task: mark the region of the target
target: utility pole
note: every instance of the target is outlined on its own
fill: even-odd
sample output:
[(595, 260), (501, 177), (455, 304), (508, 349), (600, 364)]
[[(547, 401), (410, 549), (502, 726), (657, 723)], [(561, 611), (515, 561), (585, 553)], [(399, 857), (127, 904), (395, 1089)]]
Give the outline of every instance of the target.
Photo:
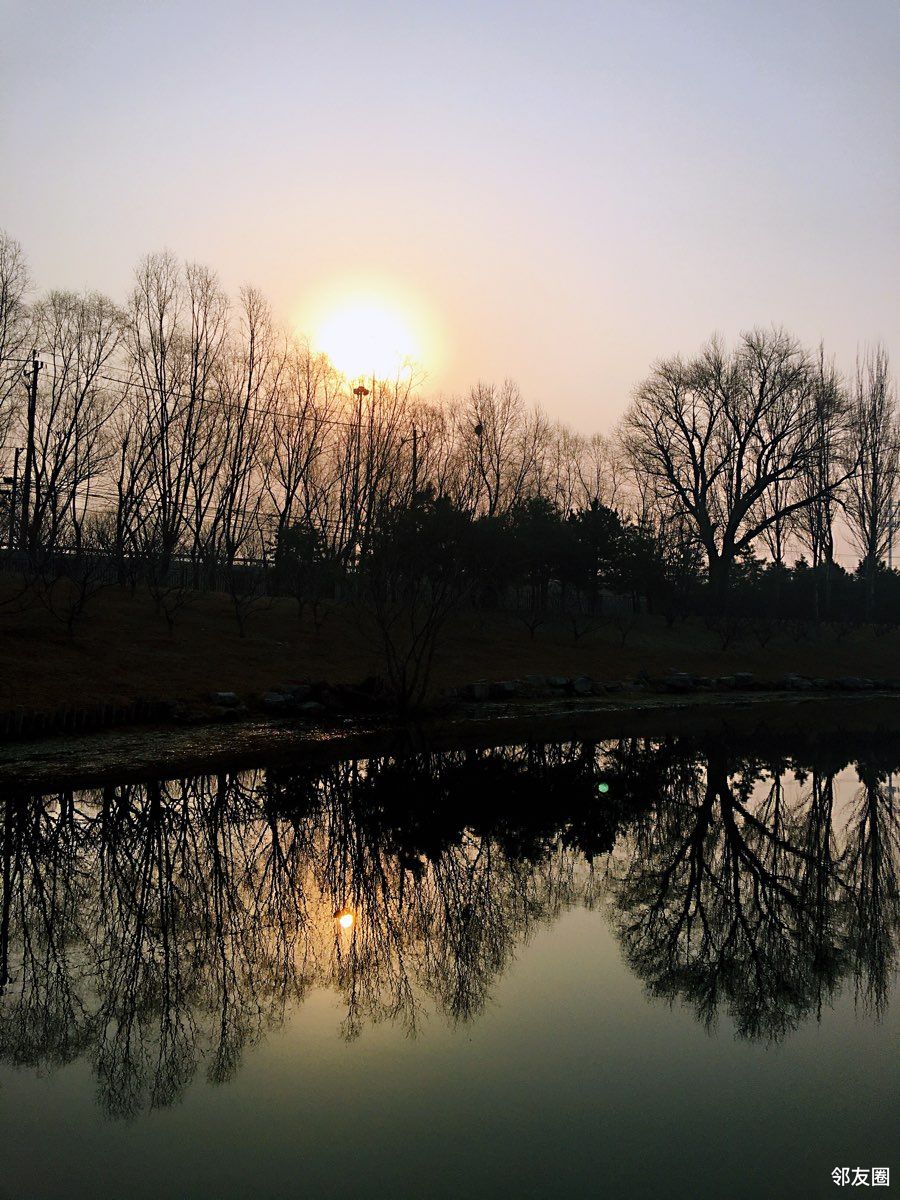
[(19, 462), (22, 448), (16, 447), (14, 453), (14, 462), (9, 507), (8, 549), (14, 549), (16, 541), (16, 521), (18, 501)]
[(893, 569), (893, 546), (896, 524), (900, 510), (900, 501), (892, 501), (888, 503), (887, 558), (888, 571)]
[(31, 488), (32, 476), (35, 470), (35, 433), (38, 373), (45, 366), (37, 357), (36, 351), (32, 350), (31, 367), (24, 370), (23, 375), (27, 380), (30, 374), (27, 416), (27, 430), (26, 453), (23, 479), (20, 548), (28, 549), (30, 517)]
[(414, 501), (417, 493), (418, 455), (417, 445), (418, 437), (418, 431), (414, 424), (412, 428), (412, 460), (411, 464), (412, 480), (412, 497)]

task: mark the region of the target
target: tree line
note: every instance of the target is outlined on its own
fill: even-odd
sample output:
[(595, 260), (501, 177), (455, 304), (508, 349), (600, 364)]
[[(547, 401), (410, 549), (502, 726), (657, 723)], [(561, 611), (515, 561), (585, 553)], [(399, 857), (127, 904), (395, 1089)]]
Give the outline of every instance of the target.
[[(898, 512), (900, 425), (887, 352), (880, 344), (863, 352), (850, 376), (842, 376), (822, 348), (812, 353), (782, 329), (750, 330), (731, 348), (715, 337), (695, 357), (660, 360), (637, 388), (617, 431), (586, 437), (526, 405), (515, 383), (477, 384), (461, 399), (425, 400), (414, 374), (349, 382), (304, 340), (280, 329), (264, 296), (248, 286), (231, 302), (213, 271), (162, 252), (142, 260), (124, 306), (99, 293), (54, 291), (35, 298), (22, 248), (6, 234), (0, 236), (0, 429), (4, 465), (0, 537), (13, 563), (35, 572), (77, 574), (75, 564), (111, 563), (121, 584), (147, 581), (170, 616), (184, 587), (231, 586), (239, 613), (261, 586), (294, 593), (303, 605), (342, 586), (395, 598), (405, 583), (378, 577), (400, 543), (419, 560), (449, 540), (464, 560), (467, 595), (486, 603), (515, 589), (537, 613), (553, 591), (576, 607), (596, 607), (602, 592), (617, 591), (674, 618), (684, 611), (744, 603), (761, 612), (770, 593), (819, 617), (847, 611), (872, 621), (893, 606), (895, 595), (884, 571)], [(836, 546), (842, 538), (855, 547), (861, 560), (854, 581), (837, 565)], [(459, 573), (436, 590), (457, 603), (463, 590)]]

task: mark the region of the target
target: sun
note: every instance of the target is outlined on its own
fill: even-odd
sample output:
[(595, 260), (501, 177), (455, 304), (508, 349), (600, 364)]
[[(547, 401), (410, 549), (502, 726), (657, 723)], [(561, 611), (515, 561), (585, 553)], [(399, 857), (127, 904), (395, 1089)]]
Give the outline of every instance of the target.
[(345, 908), (335, 912), (335, 918), (339, 926), (345, 930), (349, 930), (353, 928), (356, 918), (355, 914), (352, 909)]
[(348, 302), (325, 315), (314, 334), (314, 342), (317, 348), (326, 354), (337, 369), (348, 378), (363, 376), (390, 377), (421, 360), (422, 350), (408, 321), (401, 312), (378, 300), (359, 299)]
[(378, 295), (350, 295), (332, 301), (321, 310), (321, 315), (313, 327), (311, 340), (315, 349), (327, 355), (336, 369), (349, 379), (364, 377), (391, 378), (417, 368), (423, 368), (426, 355), (426, 340), (421, 319), (411, 316), (398, 304)]

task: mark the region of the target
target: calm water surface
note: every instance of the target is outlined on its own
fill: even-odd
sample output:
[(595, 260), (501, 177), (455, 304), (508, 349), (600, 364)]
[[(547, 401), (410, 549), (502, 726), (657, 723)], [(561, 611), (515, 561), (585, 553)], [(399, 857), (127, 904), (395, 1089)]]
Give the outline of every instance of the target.
[(834, 1167), (895, 1166), (896, 1020), (892, 1007), (897, 929), (899, 748), (871, 738), (800, 751), (779, 743), (630, 738), (378, 758), (3, 799), (0, 926), (0, 1197), (677, 1197), (815, 1197), (845, 1194), (830, 1178)]

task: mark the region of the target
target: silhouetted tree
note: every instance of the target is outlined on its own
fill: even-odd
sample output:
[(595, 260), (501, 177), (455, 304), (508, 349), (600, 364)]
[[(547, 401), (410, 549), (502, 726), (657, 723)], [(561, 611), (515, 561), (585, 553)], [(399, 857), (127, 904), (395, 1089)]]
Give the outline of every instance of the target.
[(766, 531), (841, 485), (842, 478), (821, 478), (817, 490), (797, 496), (795, 486), (800, 477), (810, 478), (810, 466), (816, 454), (817, 408), (816, 376), (810, 356), (783, 330), (755, 330), (742, 336), (737, 349), (729, 352), (715, 337), (694, 360), (675, 358), (658, 363), (650, 377), (639, 386), (624, 425), (625, 444), (635, 469), (654, 481), (663, 500), (675, 506), (691, 524), (706, 555), (710, 579), (719, 603), (723, 602), (734, 563)]
[(875, 346), (857, 365), (853, 396), (848, 489), (844, 504), (851, 535), (862, 556), (861, 565), (867, 583), (866, 600), (866, 615), (870, 620), (875, 602), (875, 583), (879, 562), (885, 555), (894, 506), (900, 493), (900, 430), (893, 387), (890, 377), (887, 352), (882, 346)]

